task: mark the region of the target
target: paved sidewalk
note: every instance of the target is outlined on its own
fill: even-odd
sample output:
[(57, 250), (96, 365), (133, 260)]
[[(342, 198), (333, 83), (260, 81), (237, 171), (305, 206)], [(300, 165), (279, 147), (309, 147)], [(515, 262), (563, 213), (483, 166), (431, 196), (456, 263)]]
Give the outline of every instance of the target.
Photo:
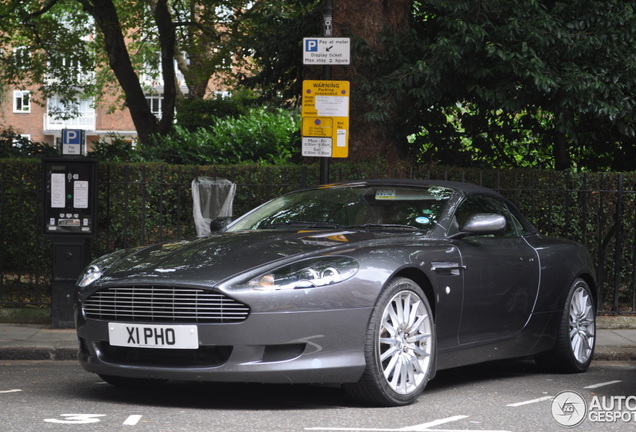
[(78, 344), (75, 329), (52, 329), (44, 325), (32, 324), (10, 324), (0, 323), (0, 360), (69, 360), (77, 358)]
[(619, 360), (623, 361), (628, 360), (636, 361), (636, 329), (598, 329), (594, 360)]
[[(78, 345), (74, 329), (53, 329), (40, 325), (16, 324), (6, 324), (0, 323), (0, 360), (71, 360), (76, 358)], [(632, 361), (636, 361), (636, 328), (628, 329), (597, 329), (597, 342), (595, 356), (595, 360)]]

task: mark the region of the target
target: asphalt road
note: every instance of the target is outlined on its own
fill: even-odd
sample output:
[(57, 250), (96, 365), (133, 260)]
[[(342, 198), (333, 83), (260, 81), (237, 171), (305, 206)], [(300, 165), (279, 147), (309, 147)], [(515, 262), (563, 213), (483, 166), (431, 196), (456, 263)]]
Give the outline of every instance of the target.
[[(571, 431), (627, 431), (636, 428), (636, 362), (595, 362), (587, 373), (574, 375), (554, 375), (539, 373), (532, 362), (514, 361), (468, 367), (440, 372), (414, 406), (394, 408), (372, 408), (356, 405), (338, 388), (242, 384), (172, 383), (152, 392), (134, 392), (121, 390), (104, 383), (95, 375), (84, 372), (75, 361), (0, 361), (0, 432), (61, 431), (243, 432), (410, 431), (502, 431), (527, 432), (567, 430), (559, 424), (552, 413), (556, 406), (570, 421), (574, 413), (567, 408), (574, 408), (575, 414), (586, 411), (581, 423)], [(586, 406), (574, 405), (569, 392), (582, 396)], [(554, 404), (564, 396), (568, 396), (568, 403)]]

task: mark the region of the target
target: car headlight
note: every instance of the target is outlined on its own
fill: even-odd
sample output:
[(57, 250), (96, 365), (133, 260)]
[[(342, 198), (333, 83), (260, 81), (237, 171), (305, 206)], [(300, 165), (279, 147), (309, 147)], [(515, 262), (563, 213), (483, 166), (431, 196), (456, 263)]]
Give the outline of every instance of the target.
[(139, 248), (133, 248), (131, 249), (124, 249), (107, 254), (93, 261), (89, 265), (80, 275), (77, 281), (77, 286), (83, 289), (101, 278), (109, 267), (110, 267), (125, 256), (130, 254)]
[(90, 265), (79, 278), (77, 284), (81, 289), (87, 286), (100, 279), (103, 275), (103, 270), (99, 266), (95, 265)]
[(355, 259), (347, 257), (323, 257), (319, 258), (300, 261), (268, 272), (250, 280), (248, 285), (256, 290), (271, 291), (301, 289), (325, 286), (341, 282), (350, 278), (355, 275), (359, 267), (358, 263)]

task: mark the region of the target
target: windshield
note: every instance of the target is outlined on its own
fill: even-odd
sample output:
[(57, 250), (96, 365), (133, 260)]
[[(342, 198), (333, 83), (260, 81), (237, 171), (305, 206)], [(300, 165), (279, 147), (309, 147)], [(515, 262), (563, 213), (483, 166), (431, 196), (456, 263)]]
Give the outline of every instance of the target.
[(428, 231), (435, 225), (452, 193), (452, 189), (437, 186), (425, 188), (386, 186), (360, 187), (348, 186), (300, 191), (282, 196), (267, 203), (242, 217), (229, 227), (229, 231), (265, 229), (300, 229), (304, 228), (319, 229), (382, 226), (403, 227)]

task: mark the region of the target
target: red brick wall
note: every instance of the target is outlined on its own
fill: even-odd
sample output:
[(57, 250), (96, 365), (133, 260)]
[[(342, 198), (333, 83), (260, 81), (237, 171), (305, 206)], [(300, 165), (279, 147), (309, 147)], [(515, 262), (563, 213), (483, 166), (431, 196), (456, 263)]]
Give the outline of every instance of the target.
[[(35, 91), (31, 90), (31, 97), (30, 112), (13, 113), (13, 106), (14, 90), (29, 90), (25, 88), (8, 88), (0, 105), (0, 128), (5, 129), (10, 127), (17, 133), (29, 135), (32, 141), (45, 142), (52, 145), (55, 140), (55, 135), (44, 135), (44, 119), (46, 112), (46, 101)], [(95, 108), (96, 122), (94, 131), (87, 131), (87, 143), (98, 140), (110, 132), (121, 133), (127, 136), (136, 135), (135, 128), (128, 109), (111, 109), (117, 103), (115, 94), (107, 94), (103, 102)], [(59, 137), (61, 132), (56, 131)]]

